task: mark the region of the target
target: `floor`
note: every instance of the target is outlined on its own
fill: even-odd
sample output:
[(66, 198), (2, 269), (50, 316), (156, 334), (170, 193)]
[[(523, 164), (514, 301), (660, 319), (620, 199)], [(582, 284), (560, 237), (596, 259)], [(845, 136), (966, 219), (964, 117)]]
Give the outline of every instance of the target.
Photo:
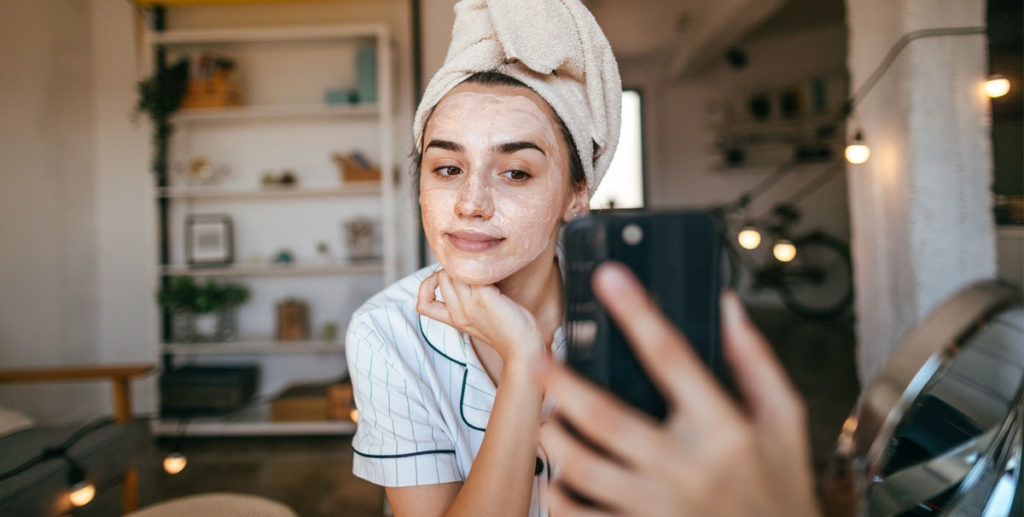
[[(384, 490), (352, 476), (350, 440), (345, 437), (264, 438), (194, 438), (184, 442), (189, 467), (174, 477), (163, 472), (161, 463), (168, 446), (144, 435), (140, 440), (140, 503), (144, 505), (190, 494), (221, 491), (257, 494), (286, 504), (302, 516), (327, 516), (376, 517), (381, 515)], [(809, 411), (813, 454), (816, 472), (822, 473), (843, 421), (854, 405), (859, 388), (855, 372), (853, 326), (850, 318), (821, 322), (805, 320), (783, 311), (752, 311), (752, 317), (772, 343), (806, 401)], [(111, 490), (74, 514), (85, 517), (119, 515), (118, 490)]]

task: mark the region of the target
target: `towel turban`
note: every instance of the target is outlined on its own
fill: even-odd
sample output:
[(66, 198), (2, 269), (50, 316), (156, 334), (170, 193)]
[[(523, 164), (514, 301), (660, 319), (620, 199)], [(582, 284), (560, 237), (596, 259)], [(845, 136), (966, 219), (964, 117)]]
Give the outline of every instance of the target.
[(455, 7), (456, 17), (452, 32), (452, 40), (444, 63), (428, 84), (414, 118), (414, 141), (418, 152), (422, 152), (422, 139), (427, 116), (446, 93), (472, 75), (479, 72), (495, 71), (521, 81), (543, 98), (566, 125), (573, 139), (587, 178), (588, 192), (592, 196), (608, 168), (618, 142), (621, 120), (621, 81), (616, 61), (606, 38), (590, 12), (577, 0), (461, 0)]

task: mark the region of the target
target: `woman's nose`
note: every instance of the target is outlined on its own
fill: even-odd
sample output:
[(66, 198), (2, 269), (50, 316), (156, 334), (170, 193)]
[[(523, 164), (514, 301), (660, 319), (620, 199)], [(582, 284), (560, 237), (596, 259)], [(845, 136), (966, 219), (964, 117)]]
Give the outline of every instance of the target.
[(460, 187), (457, 193), (458, 198), (455, 206), (456, 214), (461, 217), (465, 217), (489, 219), (493, 214), (493, 206), (490, 188), (486, 183), (485, 178), (478, 174), (470, 174), (466, 180)]

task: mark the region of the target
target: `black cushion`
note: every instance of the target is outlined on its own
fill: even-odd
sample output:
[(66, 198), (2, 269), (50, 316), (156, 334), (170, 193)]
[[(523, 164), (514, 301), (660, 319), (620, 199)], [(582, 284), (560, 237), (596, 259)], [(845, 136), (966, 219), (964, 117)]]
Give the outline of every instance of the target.
[[(0, 480), (0, 515), (35, 516), (48, 516), (62, 514), (72, 509), (67, 497), (70, 466), (65, 459), (58, 457), (39, 462), (16, 475)], [(122, 425), (107, 423), (83, 436), (68, 448), (68, 454), (85, 472), (86, 477), (99, 491), (120, 481), (127, 470), (135, 465), (134, 445), (140, 430), (134, 425)], [(41, 426), (22, 430), (0, 438), (0, 473), (9, 472), (37, 457), (47, 448), (59, 446), (86, 424), (59, 426)]]

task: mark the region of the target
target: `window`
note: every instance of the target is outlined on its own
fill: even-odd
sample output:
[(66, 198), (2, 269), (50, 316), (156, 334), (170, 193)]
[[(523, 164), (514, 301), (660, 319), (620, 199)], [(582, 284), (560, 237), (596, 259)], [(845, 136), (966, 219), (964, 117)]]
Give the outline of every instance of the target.
[(619, 208), (644, 208), (644, 198), (641, 113), (642, 109), (640, 92), (633, 90), (624, 90), (622, 100), (622, 119), (620, 137), (617, 149), (608, 171), (590, 203), (591, 209)]

